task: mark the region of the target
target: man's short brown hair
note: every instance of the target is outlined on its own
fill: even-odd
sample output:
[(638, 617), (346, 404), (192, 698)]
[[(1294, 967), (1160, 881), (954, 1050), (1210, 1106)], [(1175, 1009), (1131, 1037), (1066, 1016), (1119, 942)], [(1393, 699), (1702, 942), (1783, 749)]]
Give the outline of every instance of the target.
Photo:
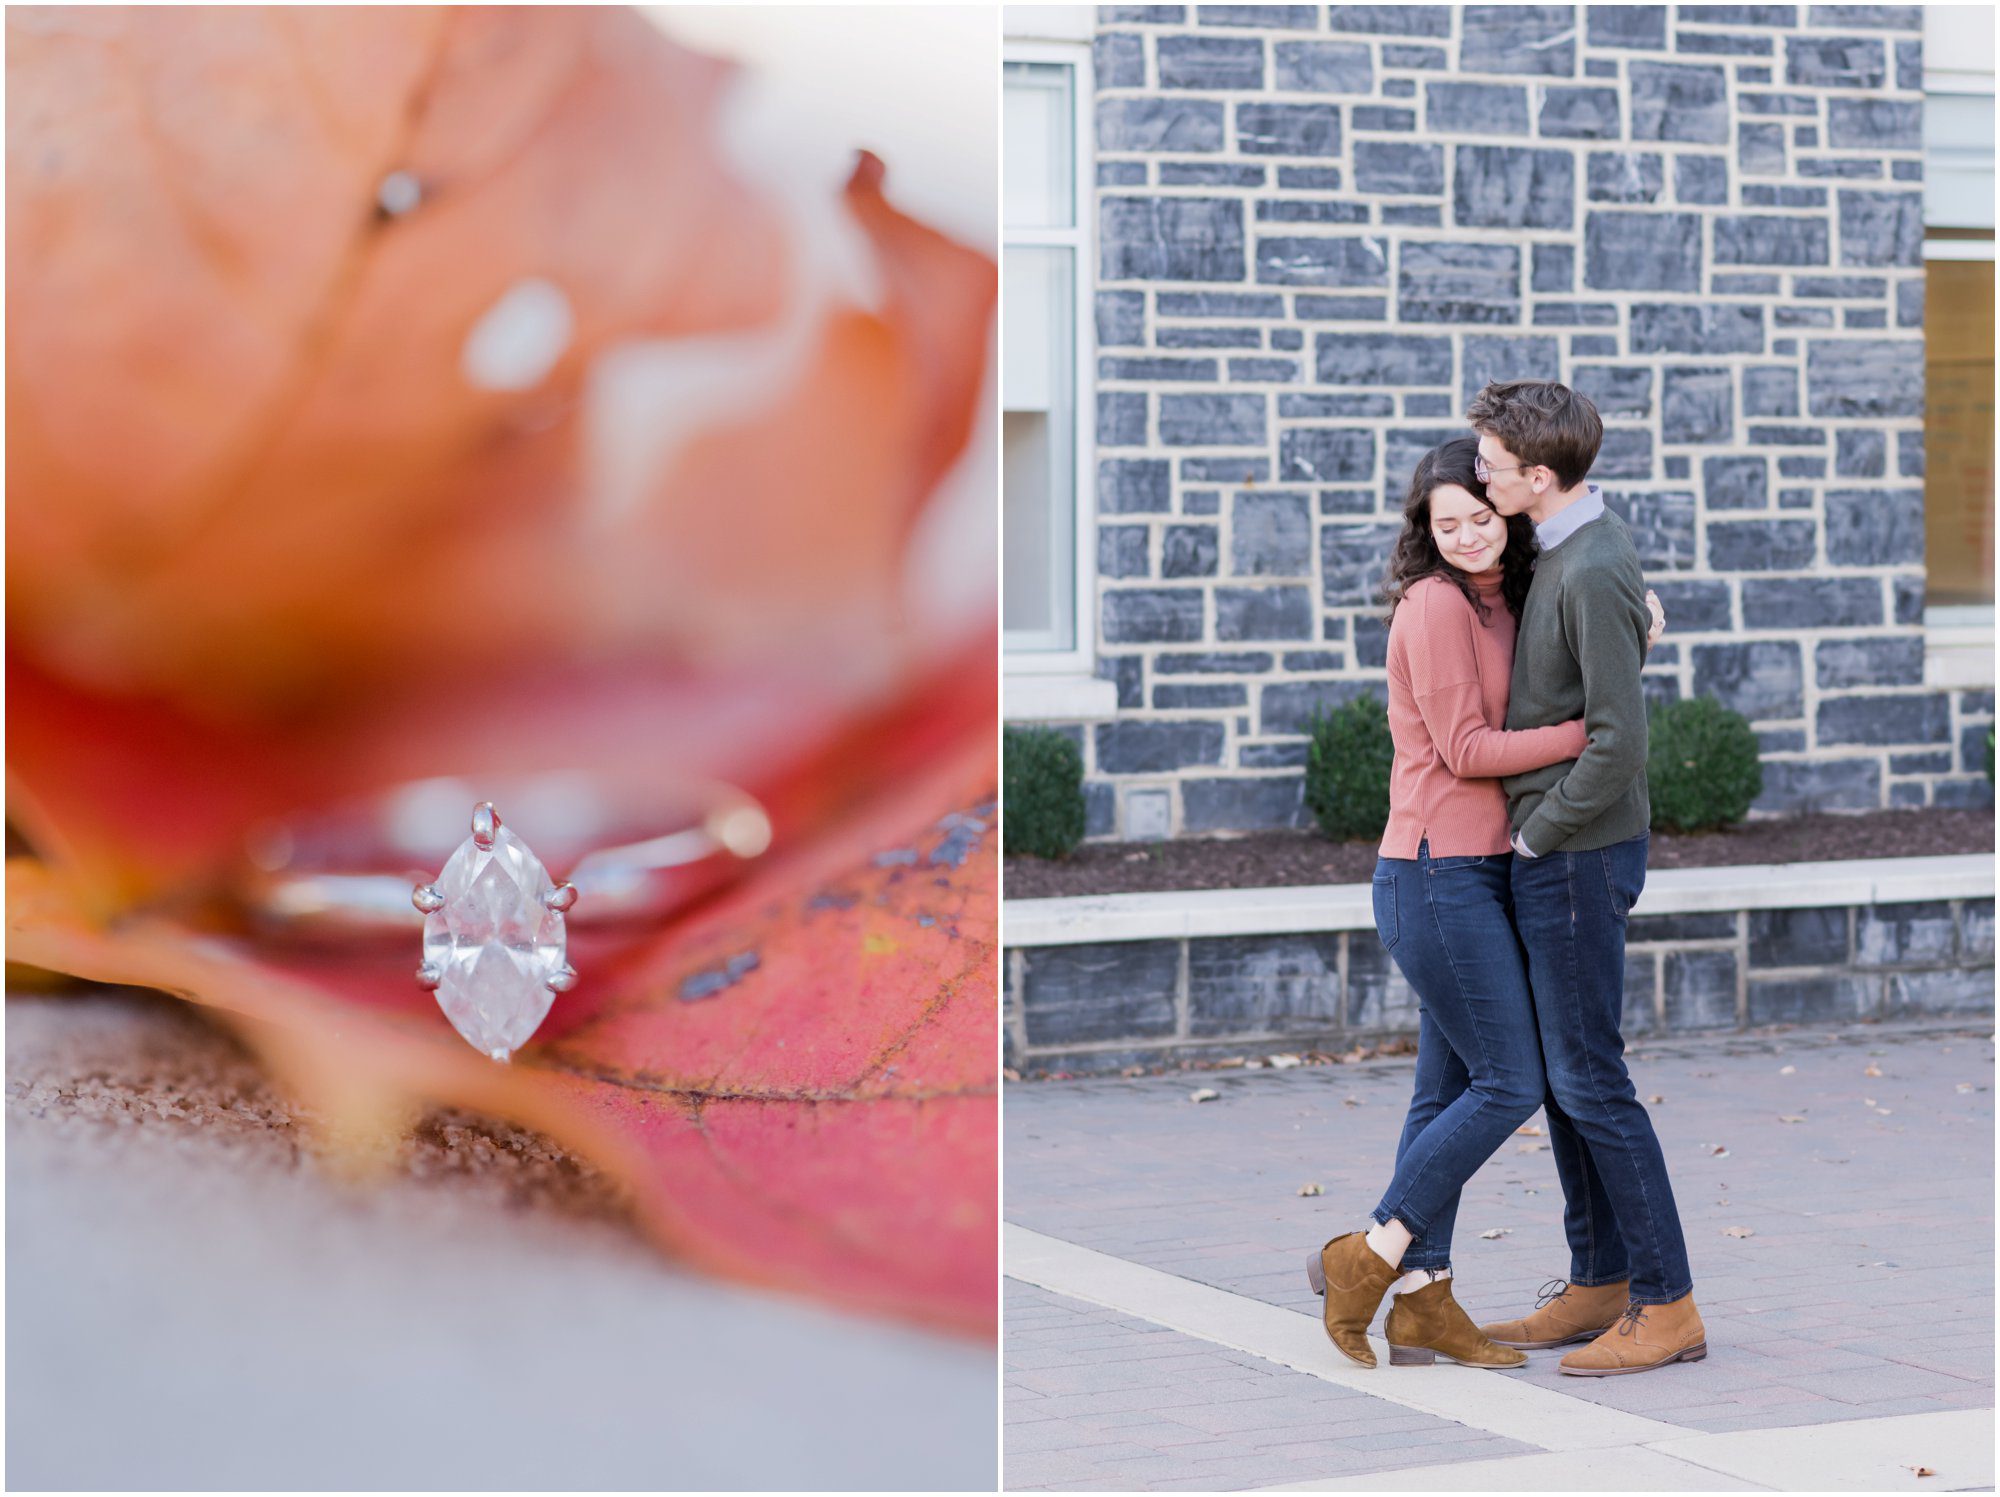
[(1472, 401), (1466, 416), (1473, 429), (1496, 436), (1523, 465), (1549, 467), (1561, 489), (1573, 488), (1587, 477), (1599, 451), (1603, 432), (1601, 418), (1591, 401), (1562, 384), (1550, 381), (1527, 380), (1488, 383)]

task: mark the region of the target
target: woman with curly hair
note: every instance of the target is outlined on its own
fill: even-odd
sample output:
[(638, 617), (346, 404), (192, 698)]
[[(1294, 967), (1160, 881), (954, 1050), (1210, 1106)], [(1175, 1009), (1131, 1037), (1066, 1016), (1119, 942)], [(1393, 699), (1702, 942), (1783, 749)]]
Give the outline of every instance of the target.
[(1477, 438), (1469, 433), (1430, 450), (1415, 466), (1382, 594), (1391, 608), (1388, 644), (1388, 714), (1394, 746), (1389, 817), (1372, 883), (1377, 933), (1420, 1000), (1415, 1096), (1397, 1149), (1394, 1174), (1368, 1229), (1337, 1236), (1309, 1259), (1309, 1278), (1325, 1299), (1323, 1322), (1337, 1348), (1364, 1367), (1376, 1364), (1365, 1333), (1385, 1294), (1396, 1295), (1384, 1329), (1392, 1365), (1431, 1364), (1437, 1357), (1488, 1368), (1519, 1366), (1526, 1354), (1487, 1339), (1452, 1297), (1449, 1263), (1452, 1231), (1462, 1185), (1544, 1101), (1544, 1070), (1526, 964), (1512, 916), (1508, 803), (1499, 778), (1578, 758), (1587, 742), (1583, 720), (1505, 732), (1516, 628), (1532, 579), (1537, 548), (1533, 521), (1494, 510), (1476, 473)]

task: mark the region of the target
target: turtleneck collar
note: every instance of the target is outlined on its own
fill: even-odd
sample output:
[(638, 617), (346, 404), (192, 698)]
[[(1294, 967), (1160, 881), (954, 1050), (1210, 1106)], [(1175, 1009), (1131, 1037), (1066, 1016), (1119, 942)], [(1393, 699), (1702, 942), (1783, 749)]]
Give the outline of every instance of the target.
[(1467, 574), (1475, 589), (1483, 595), (1499, 594), (1504, 582), (1502, 565), (1496, 565), (1480, 573)]

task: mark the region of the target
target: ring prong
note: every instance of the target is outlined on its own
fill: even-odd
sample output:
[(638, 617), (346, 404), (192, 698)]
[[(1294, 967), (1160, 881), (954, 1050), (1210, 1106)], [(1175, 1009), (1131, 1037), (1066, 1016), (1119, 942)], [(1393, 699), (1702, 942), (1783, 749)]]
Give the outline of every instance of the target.
[(492, 802), (481, 802), (473, 810), (471, 828), (474, 843), (482, 851), (491, 850), (496, 835), (501, 826), (501, 821)]
[(565, 993), (574, 987), (578, 976), (572, 967), (565, 964), (546, 979), (546, 986), (554, 993)]
[(441, 971), (435, 963), (425, 962), (417, 969), (416, 978), (419, 986), (427, 990), (435, 990), (441, 984)]
[(434, 884), (420, 884), (415, 887), (412, 894), (412, 903), (418, 911), (427, 914), (434, 912), (441, 907), (445, 901), (443, 896)]
[(573, 907), (577, 899), (577, 891), (572, 883), (564, 882), (544, 892), (542, 902), (547, 909), (556, 913), (565, 913)]
[(496, 1048), (488, 1052), (490, 1059), (503, 1064), (509, 1063), (511, 1052), (504, 1048)]

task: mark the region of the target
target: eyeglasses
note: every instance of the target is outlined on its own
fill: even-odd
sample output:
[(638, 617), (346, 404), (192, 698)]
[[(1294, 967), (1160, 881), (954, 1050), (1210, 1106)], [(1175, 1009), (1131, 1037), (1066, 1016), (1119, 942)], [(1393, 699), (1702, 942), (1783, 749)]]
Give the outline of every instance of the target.
[(1474, 465), (1475, 476), (1481, 484), (1488, 483), (1495, 472), (1516, 471), (1523, 471), (1542, 465), (1532, 464), (1513, 465), (1513, 467), (1497, 469), (1492, 468), (1482, 455), (1476, 455)]

